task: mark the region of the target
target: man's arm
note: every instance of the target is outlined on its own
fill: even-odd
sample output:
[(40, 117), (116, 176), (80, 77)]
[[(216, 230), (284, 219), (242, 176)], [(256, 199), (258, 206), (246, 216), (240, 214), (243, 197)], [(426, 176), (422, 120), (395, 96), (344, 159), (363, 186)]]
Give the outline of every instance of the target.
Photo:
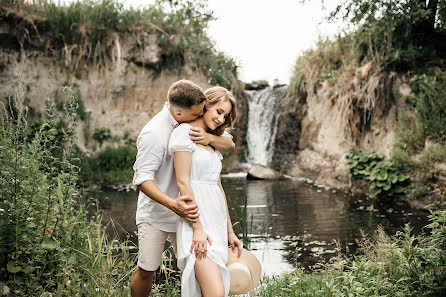
[(157, 139), (157, 135), (151, 132), (147, 132), (139, 137), (137, 143), (137, 148), (138, 150), (135, 162), (133, 168), (135, 172), (133, 182), (136, 187), (150, 198), (170, 209), (180, 216), (192, 222), (196, 221), (198, 216), (198, 209), (195, 202), (187, 203), (194, 199), (191, 197), (180, 197), (177, 199), (173, 199), (161, 191), (154, 181), (155, 179), (155, 173), (160, 167), (163, 161), (163, 156), (165, 152), (165, 148), (159, 144), (163, 141), (161, 139)]
[(160, 190), (153, 180), (148, 180), (137, 186), (137, 188), (150, 198), (175, 212), (178, 215), (193, 223), (197, 222), (199, 217), (198, 208), (196, 203), (191, 196), (187, 195), (182, 196), (176, 199), (173, 199)]
[(194, 143), (204, 145), (210, 145), (221, 152), (230, 152), (234, 151), (235, 147), (235, 143), (233, 141), (232, 136), (228, 133), (218, 136), (208, 133), (203, 129), (199, 127), (192, 127), (190, 133), (191, 139)]

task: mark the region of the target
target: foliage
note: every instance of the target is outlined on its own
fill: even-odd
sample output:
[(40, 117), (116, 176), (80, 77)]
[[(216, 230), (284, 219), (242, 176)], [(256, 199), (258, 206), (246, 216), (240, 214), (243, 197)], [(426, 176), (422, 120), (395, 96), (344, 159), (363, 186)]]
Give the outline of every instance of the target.
[(172, 70), (182, 70), (185, 65), (200, 69), (208, 76), (211, 84), (218, 85), (231, 89), (237, 93), (241, 90), (241, 84), (238, 80), (237, 66), (234, 60), (222, 52), (216, 50), (214, 44), (207, 35), (206, 30), (210, 21), (214, 20), (212, 12), (208, 9), (205, 1), (182, 0), (178, 1), (166, 0), (158, 0), (142, 9), (126, 8), (119, 0), (78, 0), (65, 4), (48, 0), (35, 1), (31, 2), (23, 0), (2, 0), (1, 4), (12, 9), (18, 15), (15, 19), (11, 17), (11, 11), (5, 14), (10, 17), (10, 22), (16, 27), (15, 35), (22, 48), (28, 44), (35, 45), (36, 40), (44, 41), (45, 46), (54, 54), (68, 55), (69, 65), (75, 72), (83, 62), (93, 62), (104, 66), (115, 60), (114, 53), (117, 37), (125, 35), (135, 37), (139, 46), (138, 51), (143, 52), (145, 40), (149, 34), (157, 34), (158, 44), (161, 49), (161, 61), (156, 65), (145, 65), (160, 70), (166, 68)]
[(307, 273), (298, 269), (295, 274), (287, 274), (280, 276), (275, 276), (262, 279), (260, 286), (256, 289), (255, 296), (281, 296), (285, 297), (300, 296), (444, 296), (446, 292), (446, 242), (446, 211), (433, 212), (430, 216), (432, 223), (426, 226), (426, 231), (430, 229), (430, 234), (415, 236), (411, 235), (411, 228), (407, 225), (403, 230), (390, 237), (385, 234), (381, 227), (377, 232), (376, 240), (363, 240), (363, 255), (351, 260), (341, 260), (329, 266), (322, 272)]
[(0, 158), (2, 166), (0, 173), (0, 222), (0, 276), (3, 282), (15, 295), (26, 296), (53, 294), (60, 296), (70, 296), (83, 295), (88, 291), (90, 296), (126, 296), (129, 276), (133, 264), (127, 248), (122, 246), (120, 242), (109, 239), (106, 235), (99, 216), (95, 221), (88, 221), (86, 208), (80, 203), (78, 190), (76, 185), (78, 172), (75, 141), (76, 113), (77, 107), (73, 93), (69, 87), (64, 89), (68, 100), (64, 106), (66, 126), (62, 128), (63, 137), (61, 142), (57, 142), (57, 118), (54, 100), (53, 78), (51, 78), (50, 91), (46, 102), (47, 108), (42, 124), (33, 137), (29, 138), (29, 128), (26, 121), (27, 107), (24, 106), (24, 96), (23, 87), (20, 81), (15, 96), (9, 100), (15, 103), (16, 111), (10, 110), (12, 116), (5, 112), (0, 129)]
[(81, 173), (80, 171), (81, 182), (85, 184), (106, 185), (112, 185), (116, 183), (121, 183), (123, 182), (130, 183), (133, 173), (132, 164), (135, 162), (136, 150), (134, 146), (124, 145), (116, 148), (108, 147), (94, 155), (89, 157), (82, 157), (81, 162)]
[(411, 89), (417, 95), (414, 99), (414, 106), (416, 109), (416, 117), (417, 123), (423, 130), (424, 137), (435, 141), (446, 142), (446, 73), (436, 73), (436, 75), (428, 75), (424, 74), (420, 75), (415, 75), (411, 78), (410, 85)]
[(346, 157), (346, 166), (353, 178), (360, 179), (367, 179), (369, 176), (372, 170), (379, 162), (383, 160), (384, 156), (381, 154), (374, 153), (370, 154), (367, 153), (358, 149), (351, 149), (348, 153)]
[(243, 203), (244, 204), (240, 206), (235, 208), (235, 211), (237, 216), (239, 220), (233, 224), (233, 226), (240, 225), (240, 228), (242, 236), (242, 242), (244, 247), (249, 248), (251, 238), (250, 240), (249, 234), (250, 234), (252, 230), (253, 216), (251, 213), (251, 217), (249, 222), (247, 207), (247, 196), (245, 196)]
[(443, 50), (445, 45), (444, 38), (446, 23), (445, 2), (436, 0), (424, 1), (415, 0), (399, 1), (380, 0), (376, 1), (358, 0), (350, 0), (342, 3), (331, 13), (330, 19), (340, 18), (358, 27), (354, 34), (354, 46), (360, 60), (366, 59), (371, 60), (387, 68), (403, 71), (419, 68), (424, 68), (426, 62), (434, 60), (437, 55), (444, 56)]
[(405, 189), (404, 185), (408, 178), (405, 174), (401, 172), (401, 169), (397, 168), (391, 160), (386, 162), (381, 162), (377, 164), (372, 169), (368, 178), (371, 184), (371, 189), (373, 194), (378, 196), (380, 195), (393, 196), (404, 193)]
[(110, 129), (109, 128), (101, 127), (96, 127), (93, 133), (93, 138), (101, 144), (106, 140), (110, 139), (111, 137)]
[(397, 166), (393, 161), (383, 161), (383, 155), (374, 153), (373, 154), (369, 154), (357, 149), (351, 149), (346, 157), (346, 166), (349, 170), (353, 178), (368, 180), (370, 183), (370, 188), (373, 194), (379, 196), (387, 196), (391, 197), (403, 193), (408, 180), (408, 177), (402, 172), (402, 168)]
[(409, 196), (416, 199), (425, 198), (429, 199), (436, 198), (440, 199), (443, 191), (440, 186), (435, 186), (435, 179), (434, 170), (436, 162), (446, 162), (445, 148), (446, 138), (446, 94), (445, 90), (446, 84), (446, 73), (436, 70), (431, 70), (426, 74), (417, 74), (412, 76), (410, 83), (414, 96), (408, 98), (407, 103), (413, 111), (409, 111), (399, 119), (398, 123), (397, 136), (392, 159), (400, 168), (404, 168), (411, 178), (412, 184), (409, 192)]

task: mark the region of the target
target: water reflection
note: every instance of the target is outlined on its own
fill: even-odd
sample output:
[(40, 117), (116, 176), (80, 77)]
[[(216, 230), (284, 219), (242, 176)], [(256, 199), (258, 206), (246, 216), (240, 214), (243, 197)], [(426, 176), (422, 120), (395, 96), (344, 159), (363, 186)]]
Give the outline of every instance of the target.
[[(367, 234), (372, 234), (380, 223), (387, 233), (393, 234), (409, 221), (417, 233), (427, 222), (426, 213), (410, 211), (398, 205), (375, 205), (361, 197), (353, 197), (345, 193), (299, 181), (288, 180), (274, 181), (248, 181), (244, 178), (221, 178), (227, 197), (233, 222), (238, 220), (235, 209), (242, 205), (245, 197), (247, 197), (247, 211), (248, 221), (252, 218), (251, 241), (250, 248), (262, 263), (264, 272), (268, 275), (292, 271), (296, 266), (308, 269), (318, 269), (335, 257), (338, 246), (342, 253), (352, 254), (356, 252), (357, 240), (361, 238), (361, 231)], [(119, 192), (111, 190), (88, 194), (100, 200), (100, 207), (104, 213), (104, 222), (112, 220), (123, 227), (119, 235), (123, 237), (128, 235), (133, 242), (137, 245), (135, 219), (137, 192)], [(238, 224), (234, 230), (240, 231)]]

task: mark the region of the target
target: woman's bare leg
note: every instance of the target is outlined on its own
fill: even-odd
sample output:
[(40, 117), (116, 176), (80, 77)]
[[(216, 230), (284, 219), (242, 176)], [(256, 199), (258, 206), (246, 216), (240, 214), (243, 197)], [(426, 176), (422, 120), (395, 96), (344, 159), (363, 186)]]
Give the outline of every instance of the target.
[(197, 259), (195, 263), (195, 275), (199, 284), (200, 285), (203, 297), (224, 297), (224, 287), (222, 278), (219, 266), (217, 264), (207, 257), (203, 259)]

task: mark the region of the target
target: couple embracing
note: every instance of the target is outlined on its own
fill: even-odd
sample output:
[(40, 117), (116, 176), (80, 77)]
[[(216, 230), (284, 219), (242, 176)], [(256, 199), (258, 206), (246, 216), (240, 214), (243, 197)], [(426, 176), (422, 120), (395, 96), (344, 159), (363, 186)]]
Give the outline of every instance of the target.
[(236, 102), (234, 96), (223, 87), (212, 87), (204, 92), (200, 87), (188, 80), (181, 80), (176, 82), (169, 88), (167, 96), (168, 101), (161, 112), (151, 119), (142, 130), (137, 141), (138, 150), (134, 167), (135, 174), (133, 182), (139, 190), (136, 218), (139, 248), (137, 267), (133, 275), (131, 289), (133, 297), (148, 296), (151, 290), (154, 272), (159, 266), (166, 239), (170, 238), (176, 252), (178, 266), (182, 272), (181, 289), (181, 296), (228, 296), (230, 281), (230, 276), (225, 264), (228, 256), (228, 243), (232, 250), (238, 249), (239, 257), (242, 251), (241, 242), (234, 233), (229, 215), (225, 194), (220, 181), (221, 162), (223, 158), (220, 151), (232, 151), (235, 147), (231, 135), (224, 130), (231, 128), (236, 117)]

